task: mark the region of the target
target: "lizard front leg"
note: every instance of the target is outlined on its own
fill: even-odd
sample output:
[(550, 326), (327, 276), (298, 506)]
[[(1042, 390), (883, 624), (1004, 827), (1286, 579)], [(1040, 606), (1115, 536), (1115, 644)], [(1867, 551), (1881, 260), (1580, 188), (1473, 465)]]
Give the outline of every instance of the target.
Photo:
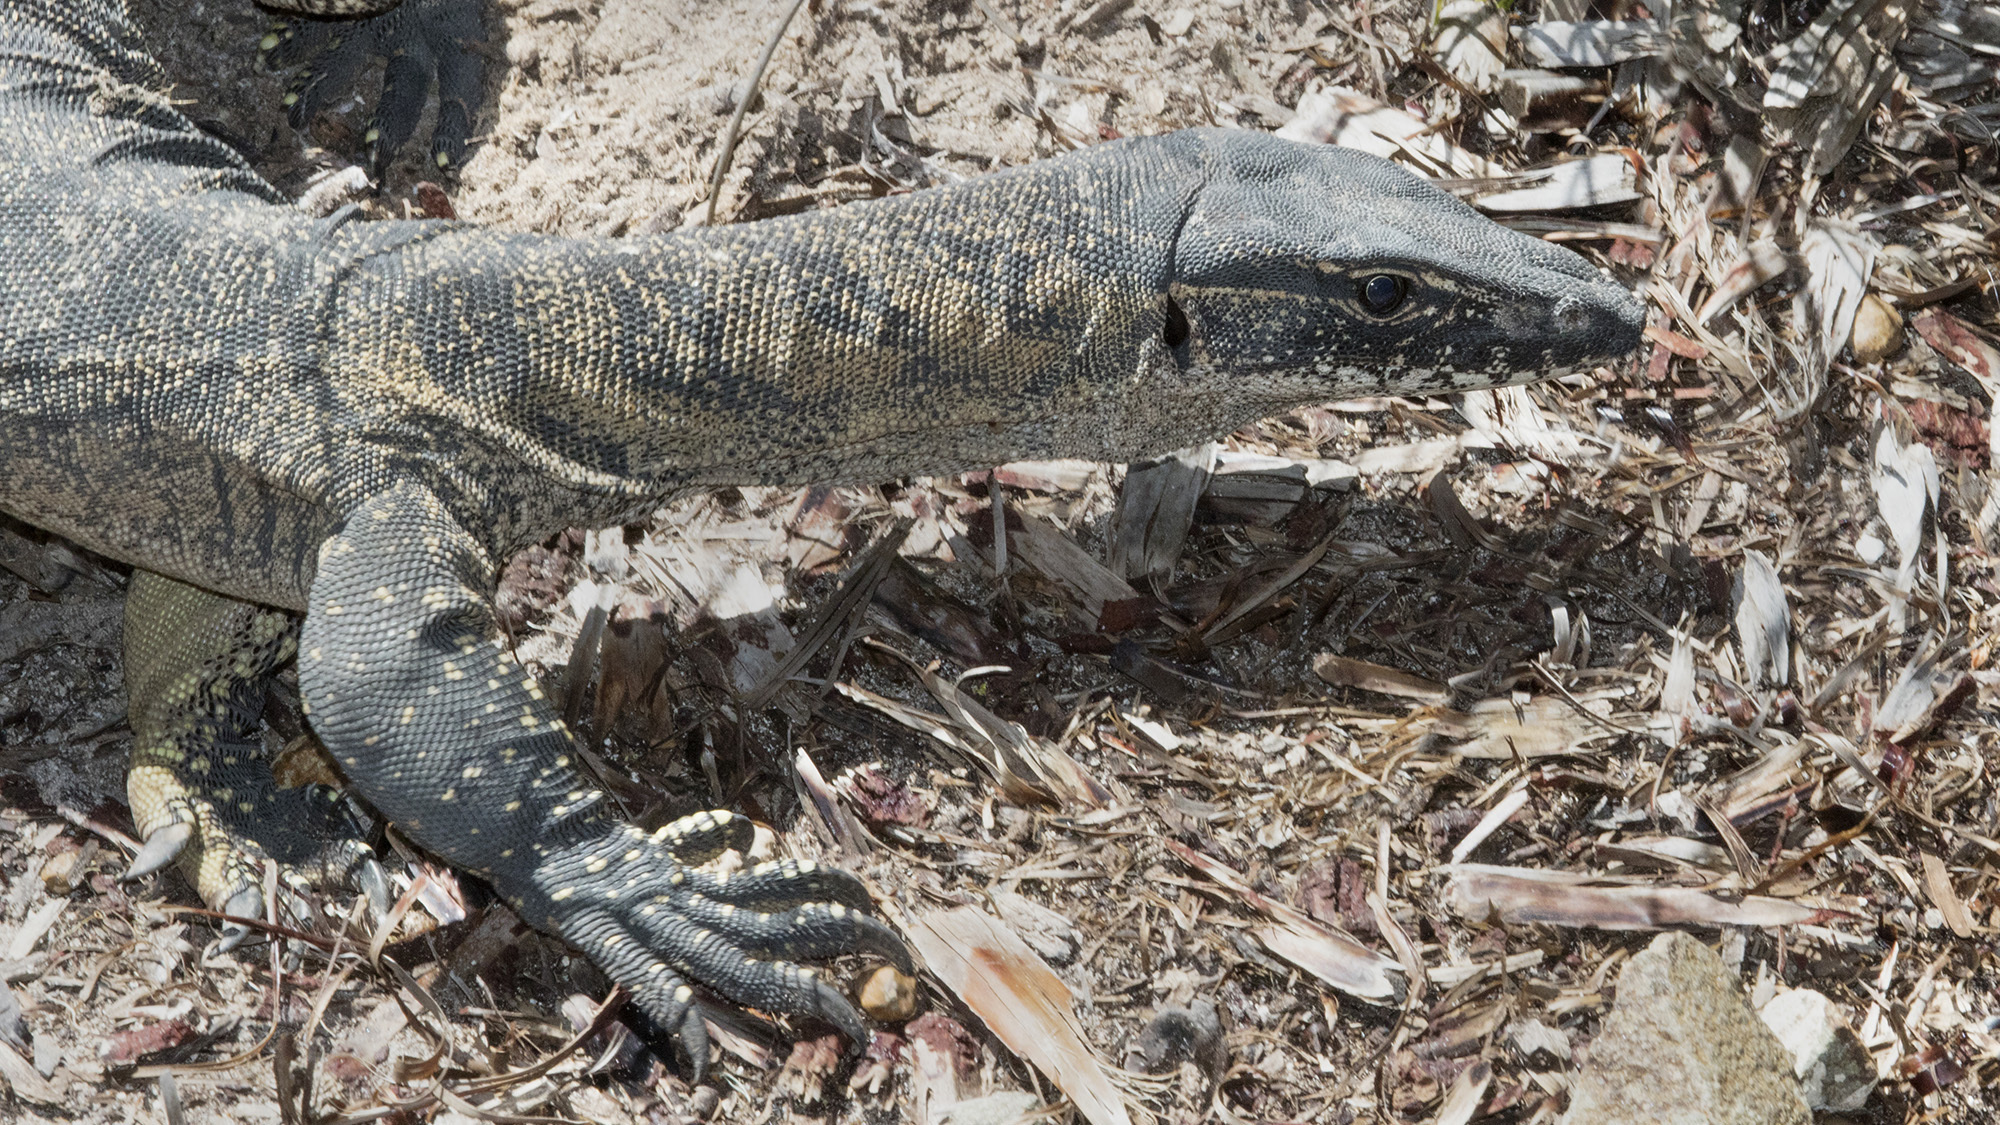
[(431, 90), (438, 91), (439, 108), (431, 139), (432, 164), (442, 172), (462, 165), (483, 78), (484, 27), (480, 0), (265, 0), (268, 6), (297, 13), (299, 17), (276, 23), (259, 48), (268, 63), (281, 69), (304, 64), (284, 96), (290, 125), (302, 132), (329, 100), (347, 95), (365, 67), (378, 58), (385, 64), (381, 95), (365, 133), (370, 174), (379, 184), (390, 162), (416, 128)]
[(868, 914), (867, 890), (854, 875), (804, 864), (769, 863), (727, 876), (693, 866), (750, 840), (750, 822), (725, 812), (699, 814), (648, 833), (609, 814), (603, 795), (577, 771), (577, 748), (534, 677), (507, 651), (492, 613), (494, 561), (429, 490), (402, 483), (361, 502), (322, 547), (301, 640), (300, 679), (311, 722), (358, 792), (423, 847), (487, 877), (525, 920), (570, 942), (626, 987), (650, 1017), (678, 1033), (698, 1072), (706, 1063), (707, 1042), (688, 982), (702, 982), (735, 1001), (771, 1010), (820, 1016), (859, 1041), (866, 1027), (846, 998), (793, 961), (865, 949), (909, 968), (909, 955), (894, 931)]

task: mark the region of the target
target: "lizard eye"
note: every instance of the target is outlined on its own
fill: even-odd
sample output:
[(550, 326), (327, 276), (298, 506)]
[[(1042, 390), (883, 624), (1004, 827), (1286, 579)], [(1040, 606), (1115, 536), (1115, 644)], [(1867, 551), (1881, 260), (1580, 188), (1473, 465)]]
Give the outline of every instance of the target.
[(1403, 277), (1387, 274), (1377, 274), (1363, 279), (1358, 286), (1360, 300), (1368, 312), (1376, 316), (1386, 316), (1392, 313), (1402, 304), (1408, 293), (1408, 282)]

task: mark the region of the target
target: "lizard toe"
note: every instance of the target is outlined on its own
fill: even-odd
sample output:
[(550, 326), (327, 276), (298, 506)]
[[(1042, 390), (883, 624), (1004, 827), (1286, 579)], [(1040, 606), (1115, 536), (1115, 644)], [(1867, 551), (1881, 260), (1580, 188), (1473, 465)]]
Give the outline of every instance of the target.
[[(263, 898), (256, 887), (245, 887), (236, 891), (215, 907), (222, 913), (242, 918), (263, 919)], [(229, 952), (243, 944), (253, 932), (251, 928), (238, 921), (223, 921), (220, 927), (220, 936), (216, 946), (217, 952)]]
[(664, 825), (652, 833), (650, 839), (663, 848), (677, 862), (690, 868), (711, 862), (730, 850), (747, 854), (755, 843), (755, 821), (727, 810), (707, 810), (681, 817)]
[(684, 1009), (677, 1027), (677, 1036), (683, 1053), (689, 1064), (692, 1082), (698, 1084), (705, 1076), (712, 1054), (711, 1045), (705, 1022), (698, 1006), (689, 1002), (684, 1004)]
[(865, 883), (849, 872), (804, 861), (781, 860), (757, 865), (737, 872), (689, 871), (686, 886), (697, 894), (738, 907), (769, 912), (789, 910), (810, 902), (837, 903), (854, 910), (871, 910), (872, 900)]
[(631, 994), (627, 1017), (633, 1027), (651, 1044), (661, 1036), (671, 1045), (660, 1051), (663, 1056), (677, 1051), (686, 1063), (693, 1082), (698, 1084), (705, 1075), (711, 1059), (711, 1042), (704, 1017), (693, 990), (681, 976), (663, 962), (640, 959), (627, 967), (638, 976), (628, 977), (624, 983)]
[(794, 961), (813, 960), (853, 953), (873, 953), (908, 974), (913, 968), (909, 952), (899, 935), (881, 920), (838, 903), (812, 902), (781, 912), (748, 911), (691, 894), (681, 901), (680, 911), (693, 922), (753, 955)]

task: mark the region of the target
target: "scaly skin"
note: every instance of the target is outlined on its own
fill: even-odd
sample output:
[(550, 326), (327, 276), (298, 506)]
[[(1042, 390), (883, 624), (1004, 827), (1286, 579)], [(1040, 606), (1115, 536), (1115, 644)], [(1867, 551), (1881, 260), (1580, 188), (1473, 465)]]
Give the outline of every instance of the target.
[[(133, 790), (152, 859), (285, 835), (285, 825), (217, 819), (218, 771), (257, 717), (225, 706), (284, 655), (264, 606), (302, 613), (298, 675), (313, 726), (361, 796), (422, 846), (488, 878), (525, 918), (585, 951), (706, 1059), (688, 981), (767, 1008), (819, 1014), (858, 1036), (863, 1024), (845, 1000), (792, 961), (863, 948), (908, 964), (855, 878), (774, 864), (726, 879), (693, 866), (748, 837), (745, 821), (718, 812), (649, 835), (617, 820), (575, 768), (576, 747), (541, 688), (502, 643), (491, 601), (499, 561), (567, 525), (618, 523), (690, 488), (935, 474), (1035, 456), (1129, 459), (1185, 445), (1301, 404), (1386, 392), (1437, 393), (1525, 381), (1623, 356), (1639, 341), (1639, 304), (1571, 254), (1501, 228), (1375, 157), (1220, 129), (1122, 141), (957, 186), (763, 223), (627, 241), (512, 236), (455, 223), (310, 221), (165, 103), (149, 59), (118, 47), (125, 23), (113, 0), (0, 0), (0, 367), (0, 508), (146, 572), (131, 613), (134, 730), (151, 723)], [(159, 637), (233, 635), (189, 680), (186, 650)], [(226, 874), (201, 885), (212, 902), (241, 892)]]

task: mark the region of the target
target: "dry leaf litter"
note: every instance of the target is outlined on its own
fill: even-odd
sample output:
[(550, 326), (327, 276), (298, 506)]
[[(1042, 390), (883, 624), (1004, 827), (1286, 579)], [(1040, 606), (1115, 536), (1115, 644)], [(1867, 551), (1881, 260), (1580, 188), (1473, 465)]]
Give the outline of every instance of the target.
[[(1257, 0), (813, 0), (788, 28), (755, 90), (745, 80), (784, 3), (525, 0), (495, 4), (480, 144), (458, 183), (418, 184), (408, 163), (366, 205), (382, 214), (452, 213), (514, 229), (629, 237), (701, 223), (730, 117), (742, 127), (713, 204), (722, 220), (752, 219), (933, 185), (1122, 135), (1216, 123), (1371, 149), (1433, 178), (1508, 224), (1575, 247), (1641, 290), (1652, 308), (1645, 348), (1628, 364), (1526, 389), (1312, 407), (1145, 467), (1052, 462), (866, 488), (742, 489), (687, 499), (635, 529), (564, 536), (510, 563), (501, 602), (517, 647), (558, 689), (606, 786), (644, 823), (720, 803), (779, 826), (767, 847), (861, 870), (927, 967), (917, 982), (860, 963), (842, 968), (882, 1029), (852, 1057), (830, 1030), (709, 1005), (719, 1055), (711, 1082), (693, 1090), (621, 1022), (602, 976), (447, 872), (403, 851), (398, 913), (373, 928), (341, 897), (299, 905), (267, 943), (226, 955), (178, 876), (118, 883), (126, 858), (118, 569), (16, 525), (0, 528), (0, 1115), (16, 1121), (1024, 1121), (1048, 1112), (1082, 1121), (1990, 1121), (1996, 1089), (1994, 716), (1999, 355), (1994, 287), (2000, 8), (1944, 0), (1345, 4)], [(247, 66), (265, 17), (243, 4), (133, 3), (196, 118), (317, 209), (355, 197), (359, 98), (294, 139), (276, 108), (284, 79)], [(312, 747), (278, 691), (268, 740), (292, 777), (319, 777)]]

